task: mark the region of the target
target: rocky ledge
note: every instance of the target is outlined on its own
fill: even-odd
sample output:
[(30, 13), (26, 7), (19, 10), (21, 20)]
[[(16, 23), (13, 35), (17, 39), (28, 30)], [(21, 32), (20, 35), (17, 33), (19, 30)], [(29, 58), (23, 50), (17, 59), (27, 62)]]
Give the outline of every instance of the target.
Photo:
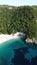
[(25, 41), (28, 43), (32, 43), (37, 44), (37, 39), (33, 38), (34, 39), (27, 38)]

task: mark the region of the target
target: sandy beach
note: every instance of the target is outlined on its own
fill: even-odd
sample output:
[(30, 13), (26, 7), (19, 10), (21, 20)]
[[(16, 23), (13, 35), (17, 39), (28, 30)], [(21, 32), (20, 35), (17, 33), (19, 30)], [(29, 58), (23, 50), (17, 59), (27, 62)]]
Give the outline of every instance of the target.
[[(7, 41), (11, 39), (23, 38), (25, 37), (25, 34), (18, 32), (13, 35), (13, 34), (8, 35), (10, 34), (0, 34), (0, 44), (2, 44), (2, 43)], [(37, 40), (28, 38), (25, 40), (27, 43), (31, 43), (35, 42), (35, 44), (37, 44)]]
[(13, 39), (14, 36), (12, 34), (10, 35), (6, 35), (8, 34), (4, 35), (6, 34), (0, 34), (0, 44), (8, 40)]
[(10, 34), (12, 35), (4, 34), (0, 34), (0, 44), (2, 44), (2, 43), (11, 39), (15, 39), (19, 37), (15, 35)]
[(10, 34), (0, 34), (0, 44), (8, 40), (12, 39), (23, 38), (24, 38), (25, 34), (20, 32), (15, 33), (14, 35), (12, 34), (8, 35)]
[(7, 41), (11, 39), (15, 39), (20, 37), (16, 35), (18, 34), (16, 34), (12, 35), (14, 34), (7, 35), (9, 34), (0, 34), (0, 44), (2, 44), (2, 43)]

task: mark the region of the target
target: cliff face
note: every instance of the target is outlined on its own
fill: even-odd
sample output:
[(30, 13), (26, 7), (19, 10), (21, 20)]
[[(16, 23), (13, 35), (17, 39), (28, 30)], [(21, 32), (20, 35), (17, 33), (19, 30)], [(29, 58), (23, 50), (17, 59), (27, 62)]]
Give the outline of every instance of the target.
[(28, 37), (33, 38), (31, 37), (36, 37), (37, 39), (37, 6), (22, 6), (18, 7), (5, 5), (0, 5), (0, 35), (1, 33), (5, 34), (9, 34), (18, 32), (22, 32), (26, 33)]

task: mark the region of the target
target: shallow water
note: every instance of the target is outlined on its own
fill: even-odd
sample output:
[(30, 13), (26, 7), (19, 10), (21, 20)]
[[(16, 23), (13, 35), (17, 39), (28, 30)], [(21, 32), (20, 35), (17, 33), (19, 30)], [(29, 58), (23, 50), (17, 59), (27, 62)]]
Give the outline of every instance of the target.
[(6, 42), (5, 42), (2, 44), (0, 44), (0, 65), (37, 65), (37, 46), (32, 44), (27, 44), (24, 40), (20, 39), (13, 39), (15, 40), (10, 40)]

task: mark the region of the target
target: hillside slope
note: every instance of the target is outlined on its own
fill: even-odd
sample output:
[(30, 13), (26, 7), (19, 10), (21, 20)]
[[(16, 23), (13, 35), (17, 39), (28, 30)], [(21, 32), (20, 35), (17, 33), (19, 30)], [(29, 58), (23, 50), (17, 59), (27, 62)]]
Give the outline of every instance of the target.
[(18, 7), (5, 5), (0, 5), (0, 35), (1, 33), (5, 34), (9, 34), (14, 33), (18, 31), (18, 32), (22, 32), (26, 33), (28, 37), (33, 38), (31, 37), (36, 37), (37, 39), (37, 6), (22, 6)]

